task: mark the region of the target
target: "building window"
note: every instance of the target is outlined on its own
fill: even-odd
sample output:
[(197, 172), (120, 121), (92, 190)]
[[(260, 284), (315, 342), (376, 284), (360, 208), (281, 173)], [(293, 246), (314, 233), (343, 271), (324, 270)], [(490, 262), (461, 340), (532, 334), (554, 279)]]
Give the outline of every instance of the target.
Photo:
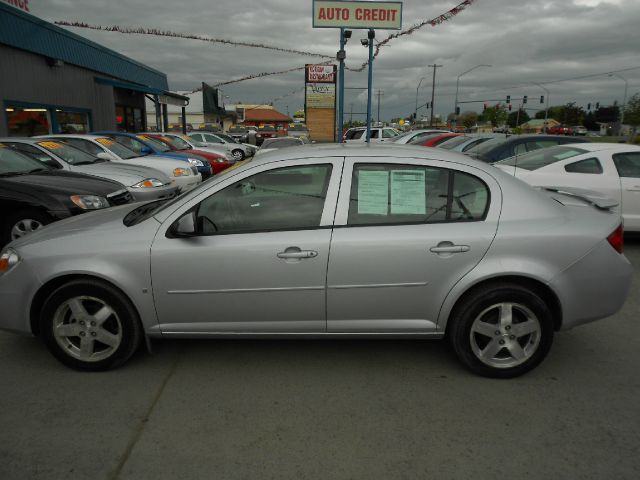
[(73, 112), (56, 109), (56, 115), (59, 131), (59, 133), (80, 134), (84, 134), (90, 132), (89, 115), (85, 112)]
[(8, 132), (9, 136), (26, 136), (45, 135), (51, 133), (51, 124), (49, 111), (45, 108), (24, 108), (12, 106), (6, 106), (5, 111), (7, 116)]

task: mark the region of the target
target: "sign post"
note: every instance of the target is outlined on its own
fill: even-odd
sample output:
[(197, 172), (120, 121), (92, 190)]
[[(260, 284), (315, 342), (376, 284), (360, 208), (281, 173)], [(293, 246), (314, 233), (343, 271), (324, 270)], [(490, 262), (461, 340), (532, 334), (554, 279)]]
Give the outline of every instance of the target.
[(319, 0), (313, 0), (313, 28), (340, 28), (340, 49), (336, 58), (340, 61), (340, 78), (338, 84), (339, 95), (338, 110), (338, 135), (342, 136), (344, 108), (344, 60), (346, 56), (344, 49), (346, 28), (368, 30), (368, 38), (362, 41), (363, 45), (369, 48), (368, 71), (367, 133), (366, 140), (370, 143), (371, 127), (371, 111), (373, 80), (372, 76), (373, 54), (373, 43), (375, 36), (375, 29), (399, 30), (402, 26), (402, 2), (398, 1), (387, 2), (369, 1)]

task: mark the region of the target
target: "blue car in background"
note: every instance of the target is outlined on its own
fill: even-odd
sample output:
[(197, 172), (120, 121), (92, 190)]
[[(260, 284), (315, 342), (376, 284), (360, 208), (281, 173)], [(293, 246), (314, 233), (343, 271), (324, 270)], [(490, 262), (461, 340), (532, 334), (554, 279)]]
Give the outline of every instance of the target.
[(184, 152), (171, 151), (168, 146), (159, 141), (142, 134), (131, 133), (112, 131), (93, 132), (96, 134), (107, 136), (113, 139), (122, 145), (132, 150), (137, 154), (141, 156), (153, 154), (153, 155), (185, 161), (196, 167), (198, 171), (202, 176), (203, 180), (211, 176), (213, 172), (208, 160), (197, 155)]

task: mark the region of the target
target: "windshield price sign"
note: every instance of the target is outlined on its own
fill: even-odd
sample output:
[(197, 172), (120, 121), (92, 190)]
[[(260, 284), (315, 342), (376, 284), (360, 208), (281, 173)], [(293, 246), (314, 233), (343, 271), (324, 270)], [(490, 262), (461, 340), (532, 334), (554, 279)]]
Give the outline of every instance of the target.
[(402, 2), (343, 1), (313, 0), (313, 28), (349, 28), (372, 29), (401, 29), (402, 19)]

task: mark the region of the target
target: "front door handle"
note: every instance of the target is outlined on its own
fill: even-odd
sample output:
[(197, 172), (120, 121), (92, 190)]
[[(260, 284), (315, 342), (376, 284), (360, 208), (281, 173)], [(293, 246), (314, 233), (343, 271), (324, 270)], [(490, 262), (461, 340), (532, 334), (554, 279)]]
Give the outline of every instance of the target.
[(283, 252), (277, 253), (277, 257), (283, 259), (297, 259), (314, 258), (318, 256), (318, 252), (311, 250), (302, 250), (297, 247), (289, 247)]
[(640, 191), (640, 185), (636, 185), (626, 189), (627, 191), (634, 192)]
[(451, 242), (442, 242), (435, 246), (430, 248), (430, 252), (438, 254), (454, 253), (458, 253), (467, 252), (470, 250), (470, 246), (466, 245), (456, 245)]

